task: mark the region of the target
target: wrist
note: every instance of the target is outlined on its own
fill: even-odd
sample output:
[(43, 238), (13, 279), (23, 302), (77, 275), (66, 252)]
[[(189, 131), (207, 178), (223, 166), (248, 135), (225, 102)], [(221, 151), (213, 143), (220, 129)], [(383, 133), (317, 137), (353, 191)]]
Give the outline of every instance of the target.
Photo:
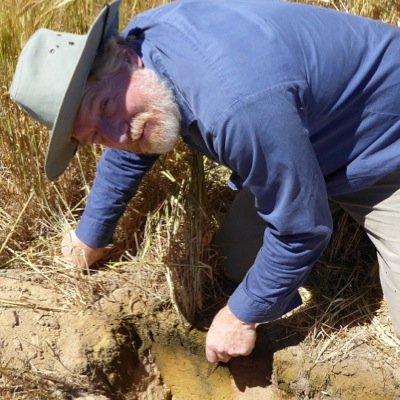
[(257, 323), (244, 321), (237, 316), (231, 309), (228, 304), (223, 308), (225, 308), (231, 317), (232, 318), (240, 325), (249, 327), (254, 328), (256, 327)]

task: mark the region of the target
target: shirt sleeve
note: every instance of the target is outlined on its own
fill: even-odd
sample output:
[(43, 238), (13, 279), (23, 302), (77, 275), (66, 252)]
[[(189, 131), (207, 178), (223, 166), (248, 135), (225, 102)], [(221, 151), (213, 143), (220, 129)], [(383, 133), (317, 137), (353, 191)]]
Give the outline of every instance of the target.
[(313, 265), (327, 246), (332, 230), (332, 222), (324, 179), (308, 133), (305, 110), (299, 103), (298, 95), (295, 88), (277, 88), (242, 99), (232, 106), (226, 115), (221, 118), (222, 124), (216, 127), (214, 139), (219, 156), (225, 165), (233, 169), (241, 178), (244, 184), (255, 196), (256, 208), (259, 214), (267, 223), (262, 246), (252, 266), (244, 279), (229, 299), (228, 303), (233, 313), (243, 322), (264, 322), (276, 319), (300, 304), (301, 300), (297, 290), (307, 276)]
[(97, 248), (104, 247), (111, 243), (113, 234), (120, 218), (125, 210), (130, 199), (134, 196), (143, 177), (152, 166), (158, 157), (157, 155), (139, 155), (127, 151), (112, 149), (106, 149), (98, 163), (96, 175), (86, 206), (76, 230), (76, 234), (79, 239), (90, 246)]

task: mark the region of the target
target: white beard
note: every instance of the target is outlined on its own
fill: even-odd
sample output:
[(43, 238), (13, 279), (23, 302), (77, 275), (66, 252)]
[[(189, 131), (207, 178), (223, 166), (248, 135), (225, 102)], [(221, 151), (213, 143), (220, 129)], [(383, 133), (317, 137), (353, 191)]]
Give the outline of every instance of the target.
[(132, 73), (132, 78), (141, 85), (146, 106), (144, 111), (138, 114), (132, 119), (130, 127), (130, 135), (131, 141), (126, 145), (126, 149), (136, 153), (159, 154), (163, 154), (171, 150), (178, 140), (181, 126), (181, 118), (178, 106), (172, 92), (166, 85), (153, 71), (144, 68), (142, 69), (135, 69)]

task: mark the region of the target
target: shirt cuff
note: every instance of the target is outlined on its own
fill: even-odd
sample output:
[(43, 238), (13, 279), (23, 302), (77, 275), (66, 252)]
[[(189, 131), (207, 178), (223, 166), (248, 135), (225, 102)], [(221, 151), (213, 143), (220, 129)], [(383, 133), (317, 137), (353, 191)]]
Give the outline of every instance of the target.
[(270, 302), (272, 303), (264, 302), (260, 298), (254, 299), (246, 291), (242, 282), (237, 288), (228, 301), (228, 305), (232, 313), (240, 320), (247, 323), (258, 323), (271, 321), (279, 318), (283, 315), (303, 304), (302, 300), (298, 291), (296, 290), (283, 299), (278, 302)]
[(86, 244), (91, 247), (96, 248), (101, 248), (105, 247), (111, 243), (114, 232), (116, 227), (116, 223), (109, 224), (100, 222), (83, 214), (77, 227), (75, 232), (78, 238)]

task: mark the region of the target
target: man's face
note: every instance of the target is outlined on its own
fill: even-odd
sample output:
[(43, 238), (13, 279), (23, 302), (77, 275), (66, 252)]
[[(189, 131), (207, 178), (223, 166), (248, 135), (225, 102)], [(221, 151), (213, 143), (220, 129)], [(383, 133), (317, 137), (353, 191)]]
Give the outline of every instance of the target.
[(136, 67), (133, 72), (128, 68), (121, 68), (102, 82), (87, 82), (87, 93), (75, 121), (73, 137), (79, 144), (99, 144), (109, 147), (131, 151), (135, 153), (162, 154), (172, 149), (179, 135), (180, 125), (180, 114), (174, 98), (170, 92), (153, 72), (144, 68)]

